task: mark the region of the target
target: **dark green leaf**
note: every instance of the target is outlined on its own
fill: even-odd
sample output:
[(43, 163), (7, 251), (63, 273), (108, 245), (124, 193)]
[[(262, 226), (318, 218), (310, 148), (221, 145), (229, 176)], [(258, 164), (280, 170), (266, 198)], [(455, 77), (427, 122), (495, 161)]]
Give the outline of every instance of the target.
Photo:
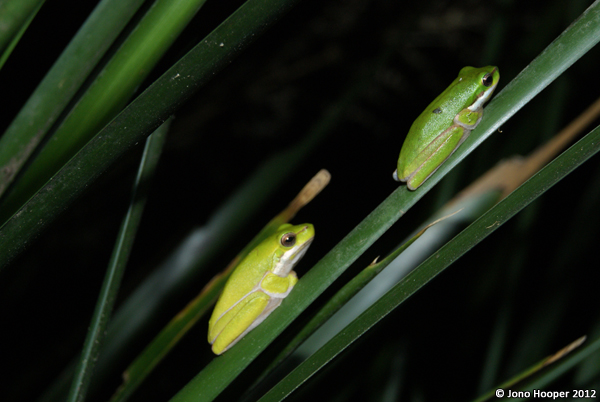
[(488, 236), (517, 213), (600, 150), (600, 127), (598, 127), (543, 169), (537, 174), (490, 210), (424, 262), (324, 346), (301, 364), (259, 400), (262, 402), (270, 402), (282, 400), (334, 358), (374, 325), (455, 261)]

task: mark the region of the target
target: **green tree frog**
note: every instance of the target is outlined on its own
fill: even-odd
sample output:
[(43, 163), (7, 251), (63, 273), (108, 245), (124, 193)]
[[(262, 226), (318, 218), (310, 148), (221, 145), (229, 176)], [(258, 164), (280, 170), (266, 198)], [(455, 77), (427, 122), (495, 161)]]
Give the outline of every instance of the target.
[(467, 138), (472, 130), (476, 127), (483, 117), (483, 106), (491, 97), (499, 81), (499, 72), (496, 66), (488, 66), (483, 68), (465, 67), (461, 69), (458, 76), (445, 91), (440, 94), (418, 117), (413, 123), (401, 149), (396, 170), (393, 175), (396, 181), (407, 182), (407, 187), (411, 190), (415, 190), (437, 170)]
[(288, 295), (298, 280), (293, 268), (304, 255), (314, 238), (314, 227), (310, 224), (293, 225), (285, 224), (279, 227), (276, 233), (265, 239), (244, 258), (230, 276), (218, 301), (209, 322), (208, 340), (214, 353), (219, 355), (231, 347), (250, 331), (261, 323)]

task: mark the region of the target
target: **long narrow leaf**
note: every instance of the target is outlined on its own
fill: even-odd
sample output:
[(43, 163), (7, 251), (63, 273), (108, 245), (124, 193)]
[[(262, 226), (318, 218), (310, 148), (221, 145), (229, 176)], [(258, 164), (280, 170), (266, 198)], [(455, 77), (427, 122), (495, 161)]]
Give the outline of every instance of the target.
[[(13, 35), (10, 43), (3, 48), (0, 43), (0, 71), (14, 49), (42, 6), (45, 0), (41, 0), (35, 9), (33, 9), (28, 17), (23, 23), (21, 27), (18, 32)], [(10, 4), (23, 6), (27, 2), (13, 2)], [(0, 16), (6, 19), (7, 15), (3, 15), (2, 7), (0, 4)], [(4, 35), (8, 34), (5, 30)], [(2, 25), (1, 21), (0, 25)], [(2, 42), (1, 38), (0, 42)]]
[(6, 266), (15, 256), (71, 203), (76, 199), (79, 194), (120, 156), (155, 129), (164, 121), (195, 92), (244, 49), (269, 26), (299, 0), (249, 0), (145, 91), (99, 133), (77, 154), (36, 194), (0, 228), (0, 269)]
[(299, 345), (309, 337), (337, 312), (351, 299), (374, 279), (385, 268), (397, 258), (411, 245), (425, 233), (429, 228), (459, 212), (458, 210), (450, 215), (441, 218), (429, 224), (415, 234), (400, 246), (382, 260), (375, 259), (371, 264), (362, 270), (353, 278), (349, 281), (334, 295), (327, 302), (272, 361), (270, 365), (266, 368), (255, 383), (256, 385), (270, 374), (280, 364), (297, 349)]
[(123, 375), (124, 381), (112, 398), (110, 402), (120, 402), (126, 400), (137, 388), (169, 352), (209, 309), (216, 301), (231, 273), (248, 254), (267, 237), (276, 232), (281, 225), (290, 221), (302, 207), (307, 204), (328, 185), (331, 175), (325, 170), (320, 170), (307, 184), (285, 209), (268, 222), (262, 229), (240, 252), (231, 262), (224, 271), (215, 276), (190, 303), (171, 320), (142, 352), (128, 367)]
[(301, 279), (295, 289), (265, 321), (226, 353), (213, 361), (171, 400), (179, 402), (195, 400), (202, 401), (211, 401), (252, 361), (320, 294), (379, 237), (458, 163), (505, 121), (600, 40), (600, 10), (598, 0), (558, 38), (496, 97), (486, 109), (486, 117), (469, 138), (440, 169), (421, 186), (418, 191), (410, 192), (402, 185), (374, 210)]
[(349, 325), (319, 350), (305, 361), (261, 398), (261, 402), (282, 400), (344, 350), (374, 325), (455, 261), (492, 233), (503, 224), (600, 150), (600, 127), (597, 127), (510, 195), (495, 206), (424, 262)]
[(157, 165), (166, 137), (170, 123), (170, 119), (156, 130), (147, 140), (133, 190), (132, 198), (127, 212), (122, 223), (101, 290), (100, 294), (76, 372), (67, 401), (83, 401), (87, 391), (106, 331), (106, 327), (111, 315), (117, 294), (141, 219), (146, 201), (150, 183)]
[[(528, 389), (531, 378), (549, 366), (554, 364), (553, 369), (556, 368), (555, 362), (560, 362), (559, 366), (565, 361), (564, 358), (586, 341), (586, 336), (583, 336), (552, 355), (545, 358), (526, 369), (509, 380), (496, 387), (472, 402), (484, 402), (496, 398), (498, 394), (497, 390), (503, 390), (507, 389), (516, 390), (523, 390)], [(591, 349), (588, 347), (585, 354), (587, 356), (595, 351), (600, 345), (600, 340), (596, 340), (592, 345)], [(534, 381), (539, 384), (540, 376)], [(548, 369), (544, 374), (548, 374)], [(569, 368), (573, 366), (570, 364)]]
[(22, 29), (36, 12), (45, 0), (21, 0), (19, 1), (4, 1), (0, 2), (0, 27), (3, 27), (0, 30), (0, 54), (2, 54)]
[(68, 115), (52, 135), (52, 139), (45, 145), (15, 183), (1, 204), (0, 221), (11, 215), (55, 174), (74, 154), (124, 107), (138, 87), (151, 71), (159, 60), (187, 25), (206, 0), (156, 0), (138, 24)]
[[(529, 389), (539, 389), (544, 387), (584, 360), (591, 357), (596, 356), (600, 348), (600, 338), (597, 338), (584, 346), (574, 353), (561, 360), (556, 364), (551, 366), (548, 370), (538, 377), (527, 383), (526, 388)], [(597, 399), (600, 390), (596, 389), (595, 394)], [(588, 396), (592, 394), (588, 392)]]
[[(142, 4), (144, 0), (104, 0), (99, 3), (28, 100), (11, 124), (0, 138), (0, 196), (5, 191), (25, 162), (51, 127), (105, 53)], [(12, 1), (11, 4), (20, 4), (22, 1)]]

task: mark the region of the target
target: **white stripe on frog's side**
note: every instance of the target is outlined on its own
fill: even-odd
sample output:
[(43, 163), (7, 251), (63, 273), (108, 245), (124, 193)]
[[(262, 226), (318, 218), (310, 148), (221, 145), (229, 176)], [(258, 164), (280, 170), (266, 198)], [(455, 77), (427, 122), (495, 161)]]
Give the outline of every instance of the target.
[(483, 107), (483, 106), (489, 99), (492, 95), (497, 85), (497, 82), (496, 84), (487, 89), (473, 104), (468, 107), (469, 110), (474, 112), (477, 111)]
[(265, 320), (270, 314), (274, 310), (281, 304), (283, 298), (271, 298), (262, 313), (237, 337), (229, 344), (225, 347), (221, 353), (222, 354), (233, 346), (240, 340), (248, 333), (255, 328)]

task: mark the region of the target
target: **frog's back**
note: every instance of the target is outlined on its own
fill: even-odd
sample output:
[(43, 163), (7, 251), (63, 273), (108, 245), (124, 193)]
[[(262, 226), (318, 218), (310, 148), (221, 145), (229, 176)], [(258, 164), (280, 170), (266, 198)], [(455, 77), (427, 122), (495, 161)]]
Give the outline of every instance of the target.
[(401, 175), (405, 170), (432, 141), (454, 124), (454, 119), (459, 112), (464, 109), (464, 105), (471, 103), (476, 99), (476, 95), (465, 87), (459, 77), (453, 81), (451, 85), (430, 103), (426, 109), (421, 113), (413, 123), (409, 131), (405, 141), (401, 149), (398, 165), (398, 174)]
[(273, 261), (268, 258), (253, 258), (252, 254), (261, 251), (257, 248), (252, 251), (242, 261), (234, 271), (224, 287), (223, 292), (216, 305), (211, 318), (212, 323), (216, 322), (223, 313), (234, 304), (238, 302), (250, 292), (256, 286), (267, 271), (271, 268)]

